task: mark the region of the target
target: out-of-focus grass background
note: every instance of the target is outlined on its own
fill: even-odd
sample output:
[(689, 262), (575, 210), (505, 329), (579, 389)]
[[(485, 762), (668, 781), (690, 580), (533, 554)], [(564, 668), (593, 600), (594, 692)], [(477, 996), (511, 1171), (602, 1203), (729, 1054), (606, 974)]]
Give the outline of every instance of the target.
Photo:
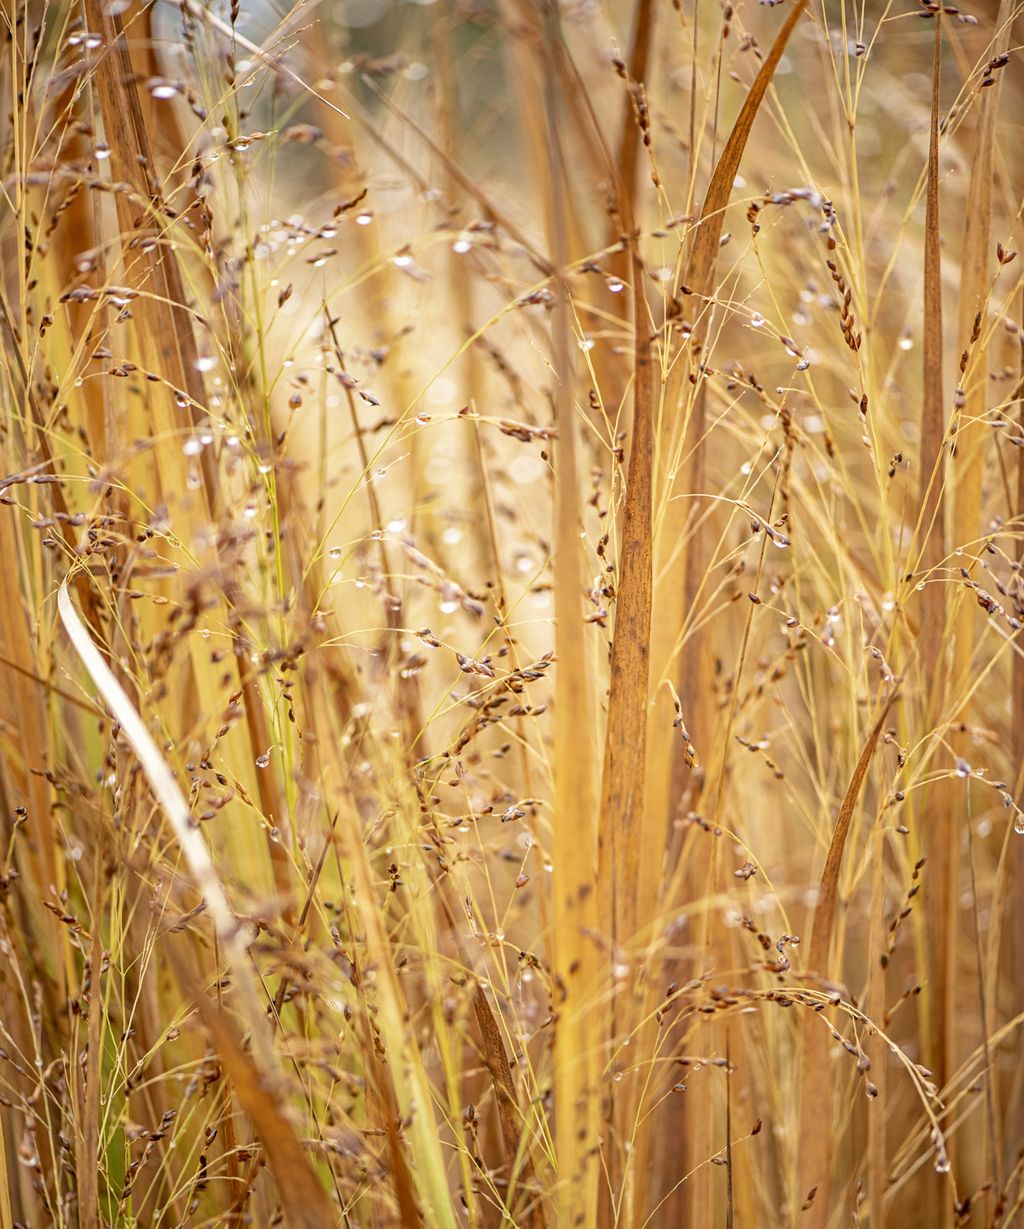
[(0, 80), (0, 545), (6, 582), (0, 599), (0, 1226), (566, 1226), (1014, 1226), (1024, 1209), (1024, 907), (1024, 647), (1021, 207), (1022, 15), (1018, 4), (615, 2), (346, 0), (322, 5), (4, 1)]

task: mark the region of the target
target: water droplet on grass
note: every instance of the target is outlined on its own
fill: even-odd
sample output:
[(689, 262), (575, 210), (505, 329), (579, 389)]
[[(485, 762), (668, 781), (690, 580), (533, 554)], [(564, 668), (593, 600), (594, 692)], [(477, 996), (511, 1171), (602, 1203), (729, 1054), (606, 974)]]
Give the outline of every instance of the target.
[(162, 78), (150, 78), (145, 86), (153, 99), (164, 100), (173, 98), (178, 92), (178, 87), (172, 82)]

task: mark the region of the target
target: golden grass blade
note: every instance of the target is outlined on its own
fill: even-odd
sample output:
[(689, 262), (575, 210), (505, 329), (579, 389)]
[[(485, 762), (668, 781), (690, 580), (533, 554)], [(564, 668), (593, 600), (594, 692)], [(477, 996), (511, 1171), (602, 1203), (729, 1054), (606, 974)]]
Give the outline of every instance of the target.
[(260, 1061), (271, 1071), (276, 1067), (265, 1028), (263, 1004), (249, 967), (245, 936), (231, 909), (200, 829), (194, 824), (188, 804), (170, 768), (129, 697), (100, 654), (72, 603), (65, 578), (58, 591), (58, 612), (72, 646), (99, 692), (105, 706), (120, 728), (136, 755), (156, 800), (168, 821), (181, 850), (195, 885), (204, 898), (216, 931), (232, 970)]
[[(926, 172), (926, 210), (924, 244), (924, 317), (920, 469), (921, 568), (925, 578), (918, 648), (924, 691), (929, 703), (925, 711), (926, 720), (939, 712), (948, 688), (945, 665), (946, 587), (932, 574), (946, 556), (943, 345), (942, 266), (939, 179), (939, 132), (942, 53), (942, 17), (936, 11), (928, 156)], [(954, 1071), (956, 910), (958, 874), (959, 829), (951, 790), (941, 783), (934, 790), (936, 814), (930, 825), (929, 843), (936, 894), (932, 925), (934, 1013), (931, 1057), (941, 1086)]]
[[(703, 201), (687, 261), (684, 285), (703, 301), (712, 298), (716, 268), (727, 208), (752, 127), (792, 34), (804, 10), (807, 0), (797, 0), (762, 62), (716, 164)], [(668, 658), (678, 625), (693, 606), (694, 599), (707, 568), (706, 548), (700, 530), (691, 535), (679, 562), (659, 588), (670, 590), (657, 594), (659, 640), (656, 655), (657, 669), (672, 668)], [(698, 743), (711, 743), (709, 686), (703, 672), (706, 665), (702, 636), (693, 636), (677, 670), (678, 689), (690, 728), (697, 733)], [(667, 812), (666, 790), (677, 796), (682, 785), (678, 756), (670, 760), (665, 744), (675, 738), (663, 695), (655, 733), (658, 744), (654, 758), (658, 764), (672, 764), (667, 772), (662, 768), (652, 786), (652, 808), (658, 816)], [(696, 391), (686, 437), (693, 441), (685, 476), (685, 491), (700, 493), (705, 489), (706, 386), (702, 379)], [(675, 411), (682, 405), (687, 382), (687, 364), (676, 360), (666, 384), (665, 403), (669, 409), (663, 451), (669, 456), (680, 428)], [(678, 499), (669, 504), (662, 538), (670, 552), (684, 536), (688, 504)], [(710, 310), (705, 302), (700, 311)]]
[(12, 1188), (11, 1176), (8, 1171), (8, 1150), (5, 1139), (4, 1124), (4, 1115), (0, 1113), (0, 1225), (4, 1229), (8, 1229), (14, 1225), (10, 1195)]
[(599, 898), (610, 929), (613, 959), (633, 940), (637, 922), (639, 849), (646, 771), (646, 736), (652, 583), (652, 501), (653, 401), (650, 330), (640, 257), (634, 250), (632, 261), (635, 342), (633, 423), (621, 528), (621, 546), (601, 793), (599, 850)]
[[(519, 1170), (519, 1176), (526, 1185), (533, 1185), (533, 1170), (527, 1153), (519, 1163), (523, 1135), (521, 1115), (510, 1065), (504, 1042), (492, 1009), (482, 988), (477, 984), (473, 998), (474, 1010), (481, 1035), (484, 1061), (490, 1073), (497, 1100), (500, 1124), (505, 1150), (505, 1167), (510, 1178)], [(517, 1219), (528, 1229), (545, 1229), (546, 1221), (542, 1203), (531, 1194), (529, 1209)]]
[[(35, 671), (13, 668), (4, 660), (0, 667), (0, 676), (5, 684), (5, 692), (17, 706), (21, 718), (12, 733), (25, 769), (25, 795), (45, 834), (50, 824), (49, 792), (44, 778), (32, 771), (45, 763), (46, 725), (44, 690), (35, 680)], [(15, 663), (30, 663), (34, 658), (29, 633), (29, 619), (17, 592), (8, 594), (0, 604), (0, 645), (5, 659), (9, 658)], [(35, 873), (39, 897), (44, 895), (50, 883), (63, 886), (63, 874), (51, 839), (39, 841)], [(13, 563), (18, 554), (11, 509), (0, 508), (0, 556)], [(44, 916), (35, 919), (40, 928), (39, 941), (46, 935), (46, 947), (60, 951), (64, 938)]]
[[(638, 167), (641, 132), (634, 114), (633, 99), (629, 98), (625, 103), (615, 164), (616, 170), (622, 181), (622, 197), (620, 209), (627, 231), (632, 232), (637, 225)], [(652, 0), (638, 0), (634, 14), (628, 73), (631, 82), (642, 88), (646, 81), (655, 23), (655, 7)], [(624, 274), (628, 262), (623, 260)]]
[[(836, 1142), (833, 1118), (833, 1099), (829, 1074), (829, 1033), (815, 1013), (809, 1013), (804, 1021), (801, 1066), (801, 1112), (799, 1145), (797, 1149), (799, 1185), (793, 1192), (798, 1199), (812, 1189), (817, 1191), (807, 1213), (807, 1223), (814, 1227), (828, 1224), (830, 1168)], [(831, 950), (838, 911), (841, 870), (850, 829), (867, 772), (896, 694), (894, 689), (887, 698), (862, 750), (839, 810), (819, 886), (807, 961), (807, 971), (829, 983), (833, 981)]]
[[(1016, 890), (1011, 892), (1013, 904), (1009, 911), (1011, 976), (1014, 988), (1013, 1011), (1016, 1016), (1024, 1012), (1024, 892)], [(1014, 782), (1017, 798), (1024, 789), (1024, 655), (1016, 654), (1012, 665), (1011, 720), (1013, 758), (1018, 767)], [(1018, 1082), (1009, 1094), (1006, 1118), (1006, 1131), (1008, 1139), (1012, 1134), (1013, 1125), (1024, 1119), (1024, 1084)], [(1024, 881), (1024, 842), (1014, 841), (1010, 862), (1010, 877), (1018, 888)], [(1024, 435), (1024, 343), (1018, 352), (1019, 379), (1016, 400), (1017, 420)], [(1015, 490), (1016, 511), (1018, 515), (1024, 510), (1024, 450), (1018, 457)], [(1024, 567), (1024, 542), (1018, 546), (1018, 562)]]
[[(987, 327), (992, 280), (992, 226), (995, 138), (1003, 82), (1001, 73), (981, 94), (978, 119), (971, 147), (970, 181), (966, 195), (957, 320), (957, 344), (961, 348), (958, 385), (963, 389), (949, 464), (952, 512), (950, 524), (963, 539), (972, 543), (984, 533), (982, 513), (984, 477), (991, 433), (985, 426), (990, 384), (990, 331)], [(959, 993), (956, 954), (961, 940), (951, 912), (960, 895), (962, 808), (960, 782), (955, 779), (941, 782), (936, 792), (936, 811), (945, 828), (943, 852), (937, 862), (946, 894), (938, 903), (937, 930), (937, 1070), (944, 1079), (956, 1069)], [(970, 688), (980, 610), (975, 602), (961, 599), (953, 608), (949, 695), (966, 694)], [(998, 1190), (1003, 1163), (993, 1105), (992, 1083), (1000, 1076), (988, 1062), (985, 1070), (989, 1177)], [(1008, 53), (1012, 6), (1008, 0), (1000, 0), (992, 52), (995, 57)], [(996, 1027), (979, 942), (977, 976), (985, 1036)], [(952, 736), (953, 753), (964, 759), (972, 754), (971, 740), (964, 732)], [(949, 715), (965, 725), (977, 716), (975, 703)], [(971, 816), (967, 815), (972, 894), (975, 866)]]
[[(593, 729), (596, 712), (582, 613), (584, 577), (580, 540), (580, 468), (567, 283), (560, 279), (551, 325), (554, 419), (558, 437), (555, 454), (554, 525), (555, 646), (558, 665), (555, 681), (554, 784), (556, 822), (553, 831), (554, 879), (552, 894), (554, 969), (559, 990), (553, 1061), (553, 1083), (558, 1112), (554, 1126), (558, 1173), (556, 1225), (569, 1225), (581, 1214), (586, 1224), (596, 1224), (600, 1167), (595, 1154), (599, 1139), (597, 1074), (600, 1068), (603, 1023), (594, 1007), (599, 970), (599, 953), (596, 947), (597, 786)], [(552, 260), (561, 273), (568, 260), (564, 163), (559, 122), (562, 110), (555, 50), (560, 33), (555, 5), (546, 4), (543, 42), (548, 182), (547, 234)]]
[[(647, 773), (647, 735), (653, 571), (652, 485), (654, 397), (650, 322), (644, 286), (644, 269), (635, 245), (631, 251), (634, 327), (633, 416), (627, 476), (620, 532), (620, 549), (599, 817), (598, 864), (598, 898), (610, 941), (610, 962), (614, 970), (615, 994), (609, 1021), (612, 1041), (615, 1045), (627, 1003), (637, 995), (640, 969), (634, 966), (626, 977), (620, 976), (620, 968), (640, 958), (629, 953), (639, 921), (646, 922), (658, 894), (640, 880), (641, 843), (645, 836), (644, 807)], [(632, 1138), (636, 1109), (636, 1081), (631, 1079), (626, 1087), (613, 1096), (612, 1129), (619, 1139)], [(636, 1172), (623, 1182), (627, 1164), (616, 1148), (609, 1160), (613, 1188), (622, 1187), (620, 1199), (631, 1207), (630, 1217), (644, 1214), (635, 1191)], [(648, 1130), (641, 1130), (631, 1144), (641, 1162), (647, 1157)]]
[(703, 202), (686, 270), (685, 283), (695, 294), (705, 297), (711, 296), (725, 217), (724, 213), (734, 190), (735, 179), (755, 120), (791, 36), (803, 13), (807, 0), (797, 0), (775, 38), (757, 73), (717, 162)]
[[(939, 123), (942, 34), (941, 18), (936, 15), (926, 192), (924, 283), (924, 320), (921, 435), (920, 499), (923, 540), (921, 563), (925, 571), (935, 567), (945, 555), (945, 530), (943, 514), (944, 473), (942, 469), (944, 424), (942, 273), (939, 191)], [(931, 670), (941, 659), (939, 651), (945, 604), (942, 585), (933, 584), (926, 586), (920, 643), (921, 659)]]
[(815, 907), (813, 927), (807, 962), (810, 971), (826, 979), (830, 978), (830, 949), (834, 933), (839, 901), (839, 879), (842, 867), (843, 857), (853, 818), (863, 784), (889, 712), (897, 694), (894, 689), (888, 696), (863, 748), (841, 804), (823, 870)]

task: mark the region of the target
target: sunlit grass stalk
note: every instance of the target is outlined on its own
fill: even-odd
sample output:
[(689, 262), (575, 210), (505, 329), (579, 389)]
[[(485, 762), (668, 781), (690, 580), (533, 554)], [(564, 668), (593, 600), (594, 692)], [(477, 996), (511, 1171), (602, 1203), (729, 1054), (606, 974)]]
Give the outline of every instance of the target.
[[(600, 1087), (599, 1073), (604, 1051), (602, 1019), (597, 1007), (597, 989), (603, 980), (597, 928), (599, 914), (596, 888), (598, 795), (594, 734), (596, 711), (586, 643), (581, 636), (583, 576), (580, 542), (580, 491), (574, 375), (566, 281), (557, 279), (551, 338), (553, 404), (558, 438), (555, 454), (554, 524), (555, 642), (559, 666), (555, 687), (553, 860), (555, 868), (552, 909), (556, 1020), (553, 1053), (553, 1090), (558, 1111), (555, 1122), (557, 1184), (554, 1195), (559, 1227), (573, 1224), (581, 1213), (585, 1224), (596, 1224), (601, 1166), (595, 1152), (599, 1136)], [(568, 255), (565, 210), (565, 175), (559, 120), (562, 109), (554, 59), (559, 30), (554, 8), (546, 7), (544, 72), (547, 124), (545, 139), (548, 190), (546, 195), (548, 247), (556, 270), (564, 269)]]
[[(946, 484), (945, 444), (946, 422), (943, 363), (943, 326), (939, 148), (940, 98), (943, 29), (940, 14), (936, 14), (926, 186), (923, 325), (924, 329), (921, 426), (920, 521), (922, 528), (921, 567), (926, 577), (922, 608), (919, 650), (927, 714), (940, 711), (946, 691), (944, 630), (948, 610), (946, 590), (936, 572), (946, 556), (945, 492)], [(934, 987), (933, 1058), (941, 1086), (954, 1069), (956, 918), (959, 832), (952, 794), (940, 784), (937, 789), (938, 823), (933, 822), (930, 845), (935, 893), (932, 978)]]

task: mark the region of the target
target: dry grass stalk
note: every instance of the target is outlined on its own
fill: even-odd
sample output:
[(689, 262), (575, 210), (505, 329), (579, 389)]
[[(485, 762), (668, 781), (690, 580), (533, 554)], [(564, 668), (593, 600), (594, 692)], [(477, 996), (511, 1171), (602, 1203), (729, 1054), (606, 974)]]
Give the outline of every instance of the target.
[[(0, 542), (10, 579), (0, 614), (0, 1219), (12, 1224), (163, 1229), (250, 1222), (402, 1229), (655, 1229), (659, 1224), (1009, 1226), (1022, 1206), (1018, 912), (1023, 608), (1020, 188), (1013, 160), (1020, 0), (973, 8), (705, 4), (417, 6), (370, 0), (308, 12), (174, 3), (37, 7), (9, 0), (0, 73)], [(954, 398), (942, 354), (962, 360)]]

